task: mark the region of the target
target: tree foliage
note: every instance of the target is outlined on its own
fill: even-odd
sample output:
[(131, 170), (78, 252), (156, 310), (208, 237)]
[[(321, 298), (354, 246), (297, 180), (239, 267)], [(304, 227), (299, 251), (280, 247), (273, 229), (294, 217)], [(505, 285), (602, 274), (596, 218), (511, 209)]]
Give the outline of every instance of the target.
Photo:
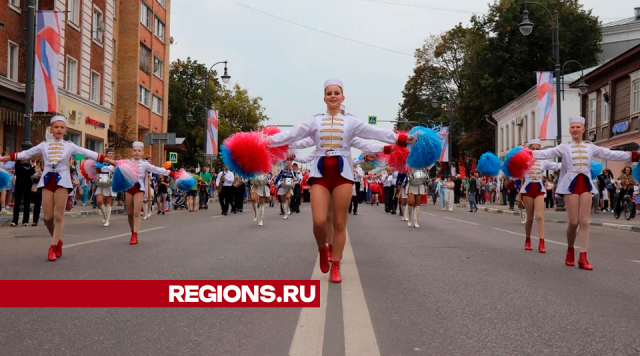
[[(528, 7), (530, 20), (536, 25), (530, 36), (522, 36), (517, 25), (522, 21), (524, 8), (520, 0), (495, 0), (489, 7), (488, 13), (483, 16), (473, 16), (466, 27), (460, 24), (440, 35), (429, 37), (421, 48), (416, 51), (416, 68), (405, 86), (399, 117), (405, 120), (416, 120), (415, 114), (425, 109), (425, 102), (435, 98), (444, 104), (443, 93), (448, 93), (453, 103), (454, 121), (461, 123), (453, 126), (457, 133), (452, 136), (454, 157), (462, 152), (466, 156), (476, 157), (494, 148), (494, 128), (485, 121), (485, 117), (508, 103), (535, 85), (534, 71), (553, 71), (555, 66), (555, 60), (552, 56), (552, 24), (550, 15), (541, 7), (532, 5)], [(597, 18), (575, 1), (559, 0), (538, 0), (551, 11), (558, 11), (560, 26), (560, 63), (573, 59), (582, 63), (586, 68), (597, 64), (597, 56), (600, 52), (601, 26)], [(429, 113), (436, 117), (444, 117), (438, 109)], [(580, 69), (567, 66), (567, 73)]]
[[(205, 98), (205, 76), (207, 69), (205, 65), (187, 57), (185, 61), (179, 59), (171, 63), (170, 71), (169, 108), (171, 119), (168, 126), (170, 132), (176, 132), (177, 137), (185, 137), (189, 147), (187, 153), (180, 156), (184, 165), (195, 166), (202, 162), (204, 143)], [(232, 134), (239, 131), (255, 130), (262, 121), (268, 120), (261, 105), (261, 97), (251, 97), (247, 90), (242, 88), (237, 84), (230, 89), (221, 85), (217, 78), (216, 71), (211, 71), (209, 75), (207, 96), (209, 107), (219, 109), (219, 142), (221, 143)]]

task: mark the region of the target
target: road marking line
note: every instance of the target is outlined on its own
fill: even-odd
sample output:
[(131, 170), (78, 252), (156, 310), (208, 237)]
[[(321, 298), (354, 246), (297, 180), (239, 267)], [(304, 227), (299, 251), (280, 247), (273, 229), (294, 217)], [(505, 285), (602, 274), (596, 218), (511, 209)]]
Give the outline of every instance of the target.
[(631, 262), (640, 263), (640, 261), (638, 260), (630, 260)]
[(432, 213), (426, 212), (425, 213), (425, 214), (436, 217), (438, 217), (438, 215)]
[[(493, 228), (496, 230), (497, 230), (508, 233), (524, 237), (526, 237), (526, 235), (524, 234), (513, 232), (511, 231), (498, 228)], [(569, 246), (567, 244), (559, 242), (553, 241), (554, 240), (545, 239), (546, 242), (548, 242), (565, 246)], [(534, 239), (539, 239), (538, 237), (532, 236), (530, 237)], [(574, 248), (579, 248), (579, 246), (574, 246)]]
[[(125, 234), (121, 234), (108, 237), (91, 240), (75, 243), (64, 245), (63, 244), (63, 248), (68, 248), (98, 242), (114, 239), (131, 235), (131, 233), (123, 233)], [(159, 226), (161, 227), (156, 227), (139, 231), (139, 233), (147, 232), (167, 228), (163, 226)]]
[(364, 295), (361, 283), (348, 233), (343, 254), (341, 275), (342, 274), (343, 281), (341, 286), (345, 345), (345, 356), (358, 356), (362, 355), (373, 356), (379, 356), (380, 353), (377, 341), (373, 328), (367, 304)]
[(475, 225), (479, 225), (479, 224), (463, 220), (447, 217), (443, 217), (446, 219), (452, 220), (465, 223)]
[(320, 308), (302, 308), (292, 343), (289, 351), (289, 355), (296, 356), (322, 356), (323, 352), (324, 334), (325, 328), (326, 312), (328, 301), (328, 275), (321, 272), (319, 268), (319, 255), (314, 265), (311, 280), (320, 280)]

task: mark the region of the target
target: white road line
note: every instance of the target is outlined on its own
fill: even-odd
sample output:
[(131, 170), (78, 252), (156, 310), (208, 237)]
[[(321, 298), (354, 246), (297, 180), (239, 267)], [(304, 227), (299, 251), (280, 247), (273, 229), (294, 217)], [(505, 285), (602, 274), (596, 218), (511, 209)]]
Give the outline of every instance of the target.
[(447, 217), (443, 217), (446, 219), (452, 220), (465, 223), (475, 225), (479, 225), (479, 224), (463, 220)]
[(372, 356), (379, 356), (380, 353), (377, 341), (373, 328), (368, 308), (363, 291), (348, 233), (342, 260), (343, 261), (341, 274), (343, 279), (341, 287), (342, 291), (342, 302), (345, 344), (345, 356), (359, 356), (363, 355)]
[[(511, 231), (498, 228), (493, 228), (496, 230), (497, 230), (508, 233), (524, 237), (526, 237), (526, 235), (524, 234), (513, 232)], [(545, 239), (546, 242), (548, 242), (560, 245), (567, 246), (569, 246), (567, 244), (559, 242), (553, 241), (554, 240)], [(538, 239), (538, 237), (532, 236), (531, 237), (531, 238), (536, 239)], [(579, 246), (574, 246), (574, 248), (579, 248)]]
[[(131, 235), (131, 233), (123, 233), (125, 234), (121, 234), (108, 237), (91, 240), (84, 241), (76, 243), (69, 244), (67, 245), (63, 245), (63, 248), (68, 248), (98, 242), (114, 239)], [(167, 228), (163, 226), (159, 226), (161, 227), (156, 227), (139, 231), (139, 233), (147, 232)]]
[(631, 262), (640, 263), (640, 261), (638, 260), (630, 260)]
[(438, 215), (432, 213), (426, 212), (424, 212), (424, 214), (436, 217), (438, 217)]
[(328, 274), (323, 274), (318, 266), (319, 256), (313, 266), (313, 273), (310, 280), (320, 280), (320, 308), (303, 308), (300, 312), (300, 318), (298, 318), (298, 325), (289, 349), (289, 355), (294, 356), (322, 356), (322, 347), (324, 343), (324, 325), (327, 314), (327, 307), (329, 291), (329, 285)]

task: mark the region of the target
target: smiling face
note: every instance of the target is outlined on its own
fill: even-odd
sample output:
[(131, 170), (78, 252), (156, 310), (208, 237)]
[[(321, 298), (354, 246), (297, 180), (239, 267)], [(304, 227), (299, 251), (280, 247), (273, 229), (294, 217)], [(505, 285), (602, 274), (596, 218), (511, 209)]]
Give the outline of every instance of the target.
[(570, 133), (573, 141), (581, 141), (583, 135), (585, 131), (585, 127), (583, 124), (579, 123), (571, 123), (570, 126)]
[(51, 124), (51, 132), (55, 139), (62, 139), (64, 135), (66, 132), (66, 124), (62, 121), (56, 121)]
[(340, 106), (345, 99), (343, 93), (342, 88), (336, 85), (331, 85), (324, 89), (324, 101), (327, 106), (327, 111), (340, 111)]
[(143, 148), (141, 147), (133, 147), (133, 155), (136, 160), (137, 160), (141, 159), (143, 152)]
[(106, 153), (106, 157), (109, 159), (113, 160), (115, 157), (115, 153), (113, 151), (109, 151)]
[(291, 161), (287, 161), (286, 166), (286, 170), (291, 170), (292, 166)]
[(631, 167), (625, 167), (623, 171), (625, 173), (623, 174), (630, 175), (632, 171)]
[(539, 150), (541, 149), (541, 145), (537, 144), (530, 144), (528, 148), (533, 151)]

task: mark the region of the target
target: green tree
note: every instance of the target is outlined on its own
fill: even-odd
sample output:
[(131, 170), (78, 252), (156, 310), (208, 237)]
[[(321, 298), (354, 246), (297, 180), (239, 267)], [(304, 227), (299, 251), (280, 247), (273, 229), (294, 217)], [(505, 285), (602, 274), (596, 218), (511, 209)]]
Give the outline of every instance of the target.
[[(202, 160), (204, 144), (205, 95), (205, 74), (207, 69), (204, 65), (188, 57), (185, 61), (179, 59), (171, 63), (170, 71), (169, 108), (171, 119), (168, 126), (170, 132), (176, 132), (177, 137), (185, 137), (189, 145), (187, 152), (181, 156), (181, 160), (185, 166), (197, 166)], [(222, 86), (217, 79), (217, 73), (213, 71), (209, 74), (208, 89), (208, 102), (210, 108), (217, 108), (219, 112), (219, 142), (222, 143), (227, 137), (236, 132), (256, 129), (262, 121), (268, 120), (260, 103), (262, 99), (258, 97), (251, 97), (248, 92), (237, 84), (231, 89)]]

